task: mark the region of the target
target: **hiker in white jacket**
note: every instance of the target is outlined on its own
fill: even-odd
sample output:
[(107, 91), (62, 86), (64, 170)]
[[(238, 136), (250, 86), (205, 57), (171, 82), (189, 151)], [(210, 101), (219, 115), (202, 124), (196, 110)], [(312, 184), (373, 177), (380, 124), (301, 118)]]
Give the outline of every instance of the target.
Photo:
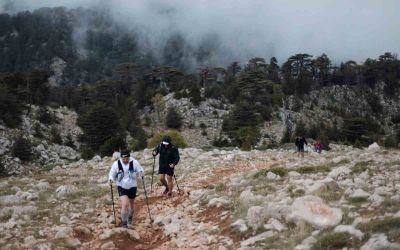
[(116, 182), (118, 193), (120, 198), (121, 210), (121, 215), (122, 227), (127, 228), (129, 224), (131, 226), (133, 221), (134, 205), (134, 200), (136, 196), (137, 188), (137, 175), (142, 178), (144, 175), (144, 171), (139, 162), (132, 157), (130, 157), (130, 151), (122, 151), (120, 159), (114, 162), (111, 167), (109, 174), (109, 181), (112, 186), (112, 182)]

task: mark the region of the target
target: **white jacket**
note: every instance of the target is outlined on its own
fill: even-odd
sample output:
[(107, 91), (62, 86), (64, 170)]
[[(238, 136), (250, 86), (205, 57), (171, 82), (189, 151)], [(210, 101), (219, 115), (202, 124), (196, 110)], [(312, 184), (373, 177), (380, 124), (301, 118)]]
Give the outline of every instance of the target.
[[(139, 172), (144, 172), (143, 168), (142, 167), (139, 163), (138, 161), (131, 157), (127, 165), (124, 164), (121, 159), (118, 160), (113, 163), (110, 170), (109, 175), (109, 180), (116, 181), (117, 185), (125, 189), (129, 189), (133, 187), (137, 187), (137, 183), (136, 179)], [(117, 175), (119, 170), (118, 165), (118, 161), (120, 161), (123, 169), (124, 171), (124, 175), (121, 181), (117, 181)], [(129, 175), (129, 165), (133, 160), (133, 165), (134, 173), (131, 178)]]

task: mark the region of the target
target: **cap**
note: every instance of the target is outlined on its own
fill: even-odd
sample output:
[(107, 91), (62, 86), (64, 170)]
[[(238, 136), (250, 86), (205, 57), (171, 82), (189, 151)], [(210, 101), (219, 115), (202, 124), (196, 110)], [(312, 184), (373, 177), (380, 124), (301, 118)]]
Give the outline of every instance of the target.
[(124, 150), (121, 152), (121, 156), (122, 158), (125, 157), (129, 157), (130, 155), (130, 151), (128, 150)]
[(167, 144), (171, 143), (171, 137), (169, 136), (164, 136), (162, 140), (162, 143), (165, 145), (169, 145)]

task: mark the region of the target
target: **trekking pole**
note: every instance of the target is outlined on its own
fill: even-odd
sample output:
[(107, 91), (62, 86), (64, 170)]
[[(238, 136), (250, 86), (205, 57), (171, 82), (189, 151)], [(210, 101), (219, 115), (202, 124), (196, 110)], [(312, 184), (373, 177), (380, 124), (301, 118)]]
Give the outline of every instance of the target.
[(173, 175), (178, 189), (178, 192), (181, 193), (181, 189), (179, 187), (175, 174)]
[(152, 220), (150, 211), (149, 207), (147, 194), (144, 180), (144, 178), (142, 175), (141, 179), (142, 177), (142, 181), (145, 194), (146, 202), (147, 206), (150, 219), (151, 223), (152, 222), (154, 221)]
[(153, 160), (154, 158), (152, 172), (151, 187), (151, 191), (149, 192), (153, 193), (152, 192), (153, 179), (155, 164), (155, 157), (153, 154)]
[(113, 192), (112, 183), (110, 182), (111, 193), (112, 201), (113, 212), (114, 218), (114, 224), (116, 224), (116, 220), (115, 209), (114, 205)]

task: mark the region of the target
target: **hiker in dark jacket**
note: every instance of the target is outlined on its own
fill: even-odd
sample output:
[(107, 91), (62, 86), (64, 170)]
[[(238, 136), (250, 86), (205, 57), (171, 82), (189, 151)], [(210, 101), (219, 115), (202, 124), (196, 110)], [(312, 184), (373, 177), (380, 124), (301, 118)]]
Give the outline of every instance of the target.
[(308, 145), (308, 144), (304, 136), (297, 136), (296, 139), (295, 144), (297, 148), (297, 152), (303, 157), (304, 157), (304, 144)]
[[(160, 144), (156, 147), (152, 153), (154, 157), (160, 154), (159, 161), (159, 170), (158, 172), (160, 181), (165, 188), (162, 194), (164, 196), (172, 196), (173, 182), (172, 178), (174, 174), (174, 168), (178, 163), (180, 158), (178, 148), (171, 143), (171, 139), (169, 136), (165, 136)], [(167, 180), (165, 179), (165, 175), (167, 175)]]

